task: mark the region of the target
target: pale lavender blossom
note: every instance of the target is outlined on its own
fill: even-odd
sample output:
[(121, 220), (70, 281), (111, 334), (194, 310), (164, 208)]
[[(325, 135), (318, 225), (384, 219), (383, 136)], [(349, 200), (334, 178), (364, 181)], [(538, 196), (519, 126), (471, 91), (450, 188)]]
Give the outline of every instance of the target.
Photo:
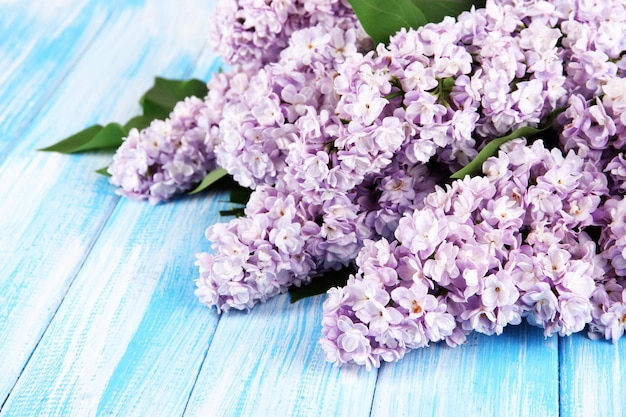
[(278, 61), (280, 54), (287, 46), (292, 35), (297, 31), (319, 24), (344, 29), (355, 29), (362, 33), (358, 36), (363, 40), (365, 36), (356, 17), (346, 0), (290, 0), (267, 2), (261, 2), (250, 0), (225, 0), (219, 2), (212, 19), (208, 39), (213, 50), (227, 63), (247, 66), (251, 72), (269, 63)]
[[(328, 361), (378, 367), (382, 362), (399, 360), (407, 351), (440, 341), (459, 346), (472, 331), (496, 335), (524, 320), (543, 329), (545, 335), (568, 335), (588, 327), (591, 334), (615, 341), (624, 334), (626, 318), (623, 278), (626, 273), (626, 208), (620, 195), (626, 188), (626, 114), (624, 40), (626, 6), (618, 5), (591, 7), (586, 3), (567, 0), (547, 2), (488, 1), (486, 6), (418, 29), (401, 29), (386, 45), (364, 48), (362, 32), (344, 2), (320, 0), (307, 5), (285, 2), (249, 5), (240, 0), (229, 19), (234, 31), (217, 30), (227, 61), (250, 64), (227, 82), (228, 99), (214, 98), (219, 118), (208, 124), (217, 160), (242, 185), (256, 189), (243, 217), (208, 230), (214, 253), (199, 255), (198, 297), (219, 310), (248, 309), (293, 285), (302, 285), (327, 270), (355, 264), (359, 268), (344, 287), (330, 290), (324, 308), (322, 345)], [(552, 126), (559, 143), (517, 140), (508, 143), (483, 165), (483, 176), (448, 182), (449, 174), (469, 162), (486, 143), (524, 126), (542, 127), (556, 111), (564, 110)]]
[(274, 296), (284, 292), (292, 285), (299, 286), (310, 281), (312, 277), (346, 266), (353, 261), (362, 245), (362, 237), (357, 214), (358, 207), (352, 204), (347, 197), (338, 195), (320, 207), (307, 203), (301, 194), (285, 192), (275, 187), (261, 186), (253, 192), (245, 209), (245, 217), (236, 218), (225, 224), (219, 223), (207, 228), (206, 235), (211, 242), (212, 251), (198, 254), (197, 259), (200, 275), (196, 282), (197, 286), (196, 293), (201, 302), (209, 306), (215, 306), (219, 312), (231, 309), (249, 309), (259, 302), (264, 302)]
[[(472, 331), (499, 335), (507, 325), (517, 325), (525, 317), (530, 324), (542, 327), (546, 336), (554, 334), (567, 335), (580, 331), (591, 322), (594, 305), (591, 300), (596, 283), (603, 279), (604, 262), (585, 228), (599, 224), (592, 219), (601, 217), (600, 197), (608, 192), (604, 175), (574, 152), (563, 155), (560, 151), (546, 149), (540, 140), (529, 146), (518, 140), (508, 144), (483, 167), (490, 176), (460, 179), (427, 195), (419, 208), (406, 212), (399, 222), (394, 241), (367, 241), (356, 259), (359, 269), (344, 288), (333, 290), (333, 301), (326, 305), (323, 328), (326, 338), (322, 344), (329, 360), (339, 363), (355, 362), (345, 355), (336, 341), (343, 331), (334, 324), (343, 317), (364, 325), (361, 342), (369, 354), (360, 361), (368, 367), (377, 366), (381, 361), (398, 360), (410, 349), (426, 346), (431, 341), (446, 340), (452, 347), (462, 342), (464, 335)], [(536, 204), (531, 192), (538, 187), (559, 198), (561, 204), (557, 210), (552, 205)], [(587, 210), (592, 216), (573, 216), (583, 196), (587, 196)], [(616, 320), (605, 325), (611, 335), (620, 333)], [(396, 273), (389, 272), (387, 264), (395, 267)]]
[[(281, 50), (280, 61), (265, 65), (248, 78), (247, 83), (238, 96), (229, 100), (224, 106), (216, 133), (217, 137), (215, 152), (218, 165), (224, 168), (244, 187), (254, 188), (260, 185), (273, 185), (280, 181), (286, 184), (295, 183), (306, 186), (306, 179), (316, 185), (324, 177), (328, 176), (327, 167), (330, 163), (320, 151), (324, 150), (324, 144), (332, 140), (327, 132), (328, 127), (342, 124), (330, 112), (337, 102), (332, 93), (332, 81), (340, 65), (349, 57), (357, 53), (357, 34), (355, 29), (344, 30), (338, 27), (331, 27), (318, 24), (294, 32), (287, 47)], [(305, 172), (292, 172), (288, 165), (300, 170), (304, 168)]]
[(135, 199), (148, 199), (152, 204), (168, 200), (177, 194), (187, 191), (200, 182), (208, 172), (216, 168), (213, 139), (210, 133), (212, 116), (210, 109), (202, 99), (190, 97), (178, 103), (165, 121), (155, 119), (150, 126), (140, 131), (133, 128), (114, 156), (108, 171), (111, 175), (110, 182), (119, 187), (116, 193)]
[(601, 322), (605, 327), (605, 337), (615, 343), (623, 336), (626, 328), (626, 305), (623, 303), (616, 303), (611, 306), (607, 312), (602, 315)]
[(604, 208), (606, 219), (606, 224), (602, 231), (600, 241), (603, 250), (602, 254), (612, 266), (618, 276), (622, 277), (626, 277), (626, 199), (618, 197), (613, 197), (604, 204)]
[(297, 205), (297, 201), (292, 195), (284, 196), (268, 186), (254, 192), (247, 208), (247, 217), (236, 218), (225, 224), (219, 223), (210, 227), (206, 233), (208, 239), (212, 241), (212, 253), (202, 253), (197, 256), (197, 264), (200, 270), (200, 277), (197, 281), (196, 294), (204, 304), (217, 306), (218, 311), (233, 309), (249, 309), (257, 302), (266, 300), (273, 296), (285, 291), (289, 285), (307, 280), (315, 265), (309, 254), (302, 250), (305, 244), (306, 234), (301, 232), (310, 228)]

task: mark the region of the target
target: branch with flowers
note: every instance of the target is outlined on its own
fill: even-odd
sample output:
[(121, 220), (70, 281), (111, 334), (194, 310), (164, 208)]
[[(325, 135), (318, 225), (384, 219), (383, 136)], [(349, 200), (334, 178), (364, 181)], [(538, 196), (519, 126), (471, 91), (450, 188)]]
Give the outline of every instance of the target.
[[(220, 312), (247, 309), (289, 290), (293, 299), (325, 291), (322, 345), (328, 361), (378, 367), (382, 361), (398, 361), (407, 351), (441, 341), (457, 347), (474, 331), (490, 335), (523, 321), (542, 328), (546, 336), (572, 334), (586, 329), (590, 337), (618, 341), (626, 327), (626, 145), (626, 4), (617, 0), (590, 7), (572, 0), (488, 0), (483, 6), (464, 1), (366, 0), (269, 1), (231, 0), (219, 4), (209, 38), (214, 49), (231, 69), (212, 76), (207, 91), (164, 81), (170, 92), (146, 94), (143, 117), (134, 124), (112, 126), (107, 146), (118, 148), (107, 171), (119, 194), (156, 203), (186, 192), (197, 192), (227, 177), (235, 181), (233, 200), (244, 205), (229, 222), (211, 225), (206, 232), (212, 251), (198, 254), (197, 297)], [(77, 152), (99, 147), (91, 141), (109, 126), (79, 136)], [(149, 103), (166, 102), (155, 121)], [(148, 100), (156, 95), (169, 100)]]

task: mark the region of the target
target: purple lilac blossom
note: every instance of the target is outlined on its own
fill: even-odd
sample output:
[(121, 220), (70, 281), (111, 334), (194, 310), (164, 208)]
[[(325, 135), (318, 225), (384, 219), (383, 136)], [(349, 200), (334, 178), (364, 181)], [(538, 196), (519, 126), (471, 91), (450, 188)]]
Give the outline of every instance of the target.
[[(501, 135), (523, 125), (535, 126), (547, 118), (561, 101), (565, 90), (555, 83), (563, 78), (558, 59), (551, 65), (551, 71), (526, 69), (524, 50), (530, 53), (556, 53), (553, 47), (561, 33), (555, 29), (542, 44), (528, 40), (538, 34), (524, 32), (521, 18), (511, 12), (510, 19), (518, 19), (516, 24), (493, 30), (493, 38), (508, 39), (507, 43), (492, 45), (476, 33), (485, 32), (494, 22), (485, 9), (465, 14), (458, 22), (451, 18), (413, 30), (402, 30), (391, 38), (388, 48), (380, 44), (376, 50), (365, 54), (355, 53), (345, 58), (338, 68), (331, 90), (337, 102), (322, 111), (313, 111), (296, 122), (302, 133), (291, 146), (286, 159), (287, 170), (283, 181), (320, 197), (328, 190), (348, 192), (363, 182), (367, 176), (380, 175), (393, 160), (404, 167), (425, 164), (435, 157), (441, 166), (454, 172), (475, 156), (482, 142), (476, 143), (476, 134), (486, 139)], [(502, 94), (509, 107), (505, 112), (486, 98), (494, 84), (489, 77), (503, 74)], [(503, 52), (512, 53), (514, 46), (519, 49), (511, 69), (511, 59), (501, 59)], [(488, 44), (483, 51), (480, 44)]]
[(592, 338), (604, 337), (615, 342), (623, 335), (626, 327), (626, 294), (624, 290), (624, 278), (626, 274), (626, 267), (623, 236), (624, 206), (623, 194), (626, 189), (626, 164), (623, 153), (626, 142), (626, 129), (624, 65), (623, 57), (626, 46), (623, 34), (626, 29), (626, 6), (607, 3), (597, 8), (587, 8), (581, 3), (579, 9), (575, 9), (575, 18), (561, 24), (566, 37), (563, 42), (569, 56), (567, 70), (570, 95), (565, 112), (560, 115), (558, 123), (563, 126), (560, 137), (560, 144), (565, 149), (573, 149), (590, 161), (604, 168), (610, 191), (605, 197), (605, 201), (597, 217), (601, 227), (599, 242), (602, 257), (606, 260), (605, 273), (602, 280), (597, 281), (591, 300), (593, 306), (588, 334)]
[(323, 206), (314, 206), (306, 203), (299, 194), (279, 191), (276, 187), (260, 186), (253, 193), (245, 209), (246, 216), (211, 226), (206, 233), (208, 239), (212, 241), (212, 253), (197, 254), (197, 264), (200, 270), (196, 293), (202, 303), (216, 307), (219, 312), (231, 309), (249, 309), (258, 302), (263, 302), (276, 295), (285, 292), (290, 285), (299, 286), (310, 281), (311, 277), (332, 269), (337, 269), (351, 262), (362, 245), (356, 212), (358, 208), (345, 196), (340, 195), (326, 201)]
[[(465, 13), (456, 21), (450, 19), (415, 30), (403, 30), (392, 38), (388, 47), (379, 46), (375, 52), (357, 53), (354, 31), (328, 30), (320, 25), (294, 32), (278, 63), (267, 65), (251, 78), (238, 99), (228, 102), (218, 129), (220, 137), (216, 151), (220, 165), (226, 167), (242, 185), (253, 187), (265, 184), (280, 186), (288, 192), (301, 193), (305, 203), (319, 208), (338, 194), (355, 195), (363, 206), (358, 216), (370, 230), (369, 237), (390, 237), (404, 212), (418, 208), (424, 193), (430, 190), (439, 174), (430, 172), (424, 164), (434, 156), (445, 166), (458, 167), (468, 162), (482, 143), (474, 138), (499, 136), (523, 125), (537, 125), (565, 100), (562, 52), (557, 45), (562, 36), (557, 24), (564, 18), (563, 7), (530, 5), (523, 14), (507, 2), (490, 2), (486, 9)], [(419, 184), (422, 189), (409, 189), (406, 184)], [(547, 198), (542, 204), (549, 205), (554, 198)], [(543, 191), (532, 190), (540, 198)], [(307, 89), (313, 79), (316, 86)], [(414, 178), (408, 171), (419, 172)]]
[[(566, 335), (580, 331), (592, 320), (592, 292), (605, 273), (605, 261), (595, 252), (596, 245), (586, 232), (586, 227), (595, 225), (593, 215), (607, 190), (605, 177), (596, 167), (572, 152), (564, 156), (560, 151), (545, 149), (542, 140), (526, 147), (524, 140), (517, 140), (504, 147), (497, 157), (490, 158), (483, 167), (485, 176), (459, 180), (426, 196), (423, 208), (406, 212), (400, 221), (393, 240), (367, 241), (357, 258), (358, 271), (344, 288), (332, 289), (324, 306), (323, 332), (325, 337), (322, 342), (328, 360), (338, 363), (353, 362), (370, 368), (379, 366), (381, 361), (397, 361), (409, 350), (442, 340), (457, 346), (471, 330), (487, 334), (500, 334), (507, 325), (520, 323), (524, 317), (532, 324), (542, 327), (546, 336), (554, 334)], [(346, 330), (352, 334), (346, 344)]]
[(565, 57), (567, 80), (566, 87), (570, 95), (565, 111), (560, 117), (559, 124), (564, 126), (560, 142), (565, 149), (580, 149), (593, 159), (599, 161), (614, 157), (626, 143), (625, 89), (624, 72), (625, 66), (623, 56), (626, 49), (626, 41), (622, 35), (626, 29), (626, 5), (620, 2), (616, 4), (609, 2), (595, 8), (587, 8), (581, 3), (579, 8), (573, 8), (574, 16), (561, 24), (564, 35)]
[(365, 36), (358, 21), (347, 1), (343, 0), (278, 0), (260, 2), (252, 0), (220, 0), (213, 17), (208, 37), (211, 48), (228, 64), (245, 66), (252, 72), (267, 64), (278, 61), (281, 53), (286, 48), (293, 34), (299, 30), (320, 24), (345, 30), (350, 29), (360, 30), (362, 40)]
[[(292, 32), (275, 52), (262, 51), (256, 58), (256, 73), (241, 71), (238, 93), (222, 104), (220, 121), (212, 126), (218, 160), (241, 184), (257, 189), (244, 217), (208, 230), (215, 254), (199, 254), (200, 273), (197, 293), (201, 301), (220, 310), (243, 309), (311, 279), (320, 273), (356, 262), (359, 268), (346, 287), (332, 289), (324, 307), (323, 344), (328, 360), (338, 363), (354, 362), (370, 368), (402, 357), (409, 350), (442, 340), (453, 346), (463, 343), (469, 331), (499, 335), (508, 324), (518, 324), (523, 319), (544, 329), (545, 335), (578, 333), (587, 325), (592, 333), (614, 341), (623, 335), (626, 321), (623, 242), (619, 238), (621, 203), (606, 196), (626, 189), (626, 165), (623, 154), (626, 99), (624, 92), (624, 6), (587, 9), (587, 4), (567, 0), (552, 2), (489, 0), (486, 7), (415, 30), (403, 30), (371, 52), (360, 51), (359, 30), (321, 24)], [(556, 123), (561, 149), (547, 150), (541, 141), (525, 146), (521, 140), (510, 144), (483, 165), (484, 177), (468, 178), (434, 190), (435, 183), (472, 159), (486, 142), (523, 126), (539, 126), (558, 108), (566, 108)], [(269, 215), (275, 203), (280, 208), (294, 201), (296, 214), (280, 223)], [(604, 227), (599, 244), (591, 238), (594, 227)], [(254, 241), (246, 240), (248, 230), (262, 230)], [(254, 258), (259, 250), (273, 255)], [(251, 35), (240, 44), (251, 46)]]
[(593, 339), (604, 338), (615, 343), (623, 336), (626, 328), (626, 200), (621, 194), (613, 196), (606, 201), (602, 208), (601, 222), (602, 226), (599, 241), (602, 250), (601, 255), (606, 259), (607, 265), (606, 272), (603, 279), (597, 283), (591, 299), (593, 304), (592, 317), (588, 333), (589, 337)]
[[(357, 51), (357, 32), (353, 29), (345, 30), (318, 25), (294, 32), (288, 48), (283, 49), (280, 62), (267, 65), (250, 77), (238, 97), (230, 100), (224, 105), (218, 131), (219, 137), (215, 149), (218, 164), (225, 169), (244, 187), (254, 188), (259, 185), (273, 185), (281, 179), (288, 163), (287, 156), (298, 153), (297, 145), (303, 141), (314, 143), (319, 149), (325, 141), (322, 125), (329, 119), (336, 100), (333, 94), (332, 83), (338, 65)], [(312, 160), (307, 162), (306, 168), (313, 174), (320, 163)]]
[(310, 256), (303, 251), (306, 237), (311, 231), (315, 232), (319, 227), (304, 220), (297, 200), (291, 195), (280, 194), (273, 187), (263, 186), (256, 190), (252, 195), (246, 209), (246, 217), (236, 218), (227, 223), (221, 223), (211, 226), (206, 233), (208, 239), (212, 241), (213, 254), (205, 253), (197, 255), (197, 264), (200, 270), (196, 293), (202, 303), (216, 306), (218, 310), (241, 309), (251, 308), (256, 302), (265, 300), (284, 291), (290, 285), (298, 280), (305, 280), (314, 266)]
[(201, 181), (207, 173), (216, 167), (213, 151), (214, 145), (209, 131), (212, 119), (211, 109), (202, 99), (190, 97), (177, 104), (167, 120), (154, 120), (150, 126), (140, 131), (133, 128), (116, 153), (108, 170), (111, 175), (110, 182), (119, 187), (116, 193), (135, 199), (147, 199), (152, 203), (169, 200), (172, 196), (188, 190)]
[(423, 164), (417, 164), (410, 166), (400, 164), (396, 158), (380, 174), (371, 175), (355, 188), (356, 193), (355, 200), (364, 209), (360, 214), (363, 218), (363, 224), (370, 230), (369, 239), (376, 239), (380, 237), (388, 239), (392, 239), (399, 222), (405, 212), (423, 207), (423, 200), (426, 195), (433, 191), (438, 180), (443, 179)]
[(602, 247), (602, 254), (612, 266), (615, 276), (625, 278), (626, 276), (626, 200), (621, 196), (614, 196), (605, 202), (603, 206), (605, 223), (600, 238), (600, 243)]

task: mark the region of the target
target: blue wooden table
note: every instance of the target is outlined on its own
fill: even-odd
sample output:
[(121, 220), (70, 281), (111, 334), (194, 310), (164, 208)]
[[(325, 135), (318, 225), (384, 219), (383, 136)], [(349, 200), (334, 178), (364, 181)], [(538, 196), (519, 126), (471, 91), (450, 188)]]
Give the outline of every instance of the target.
[(500, 337), (471, 336), (467, 344), (455, 349), (439, 345), (410, 353), (400, 362), (369, 372), (351, 367), (336, 368), (325, 362), (320, 344), (322, 295), (293, 304), (283, 295), (247, 313), (230, 313), (222, 316), (198, 303), (194, 295), (195, 253), (209, 249), (202, 231), (220, 218), (218, 212), (226, 207), (221, 195), (205, 194), (156, 207), (119, 198), (105, 178), (92, 173), (111, 161), (104, 152), (73, 157), (36, 151), (91, 124), (124, 121), (139, 113), (137, 99), (152, 83), (155, 76), (208, 79), (219, 65), (204, 43), (215, 0), (27, 0), (0, 0), (0, 416), (490, 416), (626, 416), (626, 342), (590, 341), (585, 335), (545, 339), (539, 329), (523, 326), (510, 328)]

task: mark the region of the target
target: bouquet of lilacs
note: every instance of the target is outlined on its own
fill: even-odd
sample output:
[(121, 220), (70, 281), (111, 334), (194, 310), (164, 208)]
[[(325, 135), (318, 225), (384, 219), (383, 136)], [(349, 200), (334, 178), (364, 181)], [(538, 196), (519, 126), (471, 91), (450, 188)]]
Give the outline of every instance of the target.
[(157, 120), (141, 130), (132, 128), (107, 169), (120, 194), (157, 203), (194, 188), (204, 177), (227, 174), (252, 193), (240, 217), (207, 228), (212, 251), (196, 255), (199, 274), (196, 293), (201, 302), (222, 311), (246, 310), (292, 288), (326, 280), (338, 271), (346, 276), (341, 285), (330, 288), (324, 305), (322, 345), (328, 361), (378, 367), (382, 361), (396, 361), (412, 349), (443, 340), (452, 347), (463, 343), (469, 333), (500, 334), (507, 325), (526, 321), (543, 329), (545, 335), (567, 335), (587, 329), (590, 337), (618, 341), (626, 327), (626, 137), (626, 4), (618, 0), (603, 3), (568, 0), (494, 0), (434, 23), (393, 28), (383, 40), (365, 4), (355, 0), (273, 1), (232, 0), (219, 5), (209, 39), (229, 69), (212, 77), (206, 98), (189, 97), (177, 104), (167, 120)]

